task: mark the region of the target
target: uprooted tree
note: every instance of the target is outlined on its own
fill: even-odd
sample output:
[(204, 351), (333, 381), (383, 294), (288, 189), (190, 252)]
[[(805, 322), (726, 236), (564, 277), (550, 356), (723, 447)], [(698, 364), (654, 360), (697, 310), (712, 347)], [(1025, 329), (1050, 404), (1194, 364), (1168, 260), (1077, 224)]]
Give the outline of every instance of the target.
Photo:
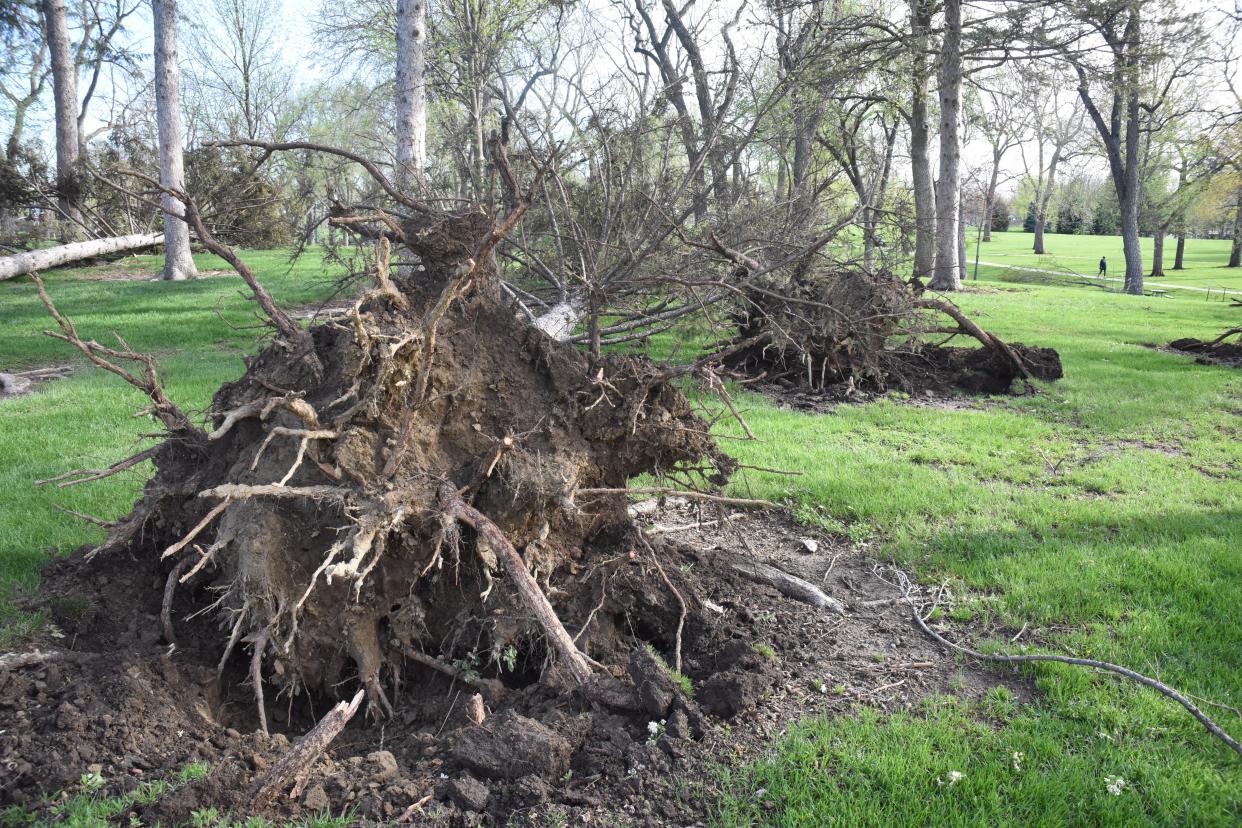
[[(370, 289), (345, 316), (305, 330), (279, 309), (240, 259), (232, 258), (275, 330), (270, 344), (214, 396), (210, 429), (200, 428), (162, 390), (151, 358), (84, 340), (39, 283), (40, 294), (62, 329), (57, 335), (144, 391), (168, 436), (162, 443), (93, 477), (151, 459), (156, 469), (132, 513), (112, 526), (101, 552), (129, 545), (167, 572), (165, 636), (176, 638), (169, 607), (176, 590), (209, 587), (217, 596), (211, 612), (196, 623), (222, 625), (222, 671), (247, 644), (260, 724), (265, 729), (264, 684), (291, 693), (328, 691), (353, 674), (365, 689), (373, 715), (393, 712), (385, 687), (407, 659), (451, 672), (439, 654), (473, 650), (545, 652), (573, 685), (590, 682), (593, 662), (566, 632), (549, 600), (554, 574), (581, 557), (590, 537), (629, 532), (625, 482), (640, 473), (670, 474), (680, 469), (720, 486), (734, 464), (714, 446), (706, 425), (671, 381), (682, 372), (625, 355), (592, 357), (550, 338), (518, 317), (500, 289), (493, 250), (526, 210), (527, 199), (516, 192), (501, 223), (480, 207), (448, 214), (394, 192), (406, 215), (389, 215)], [(390, 272), (389, 235), (418, 256), (420, 267), (406, 277)], [(192, 201), (185, 198), (188, 218), (209, 247), (214, 244)], [(599, 658), (625, 658), (596, 649)], [(497, 143), (497, 163), (508, 169)]]

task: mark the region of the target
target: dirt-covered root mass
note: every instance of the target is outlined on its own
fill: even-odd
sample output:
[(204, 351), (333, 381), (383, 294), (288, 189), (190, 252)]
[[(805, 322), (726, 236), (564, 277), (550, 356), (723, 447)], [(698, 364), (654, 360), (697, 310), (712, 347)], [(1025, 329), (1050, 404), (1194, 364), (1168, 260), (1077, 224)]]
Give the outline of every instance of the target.
[[(1057, 351), (1005, 342), (983, 330), (950, 303), (917, 295), (910, 285), (889, 274), (848, 270), (822, 273), (804, 272), (785, 283), (752, 291), (744, 311), (736, 315), (737, 333), (715, 347), (722, 367), (757, 382), (844, 397), (888, 391), (954, 393), (1005, 393), (1017, 382), (1060, 379), (1063, 371)], [(932, 342), (958, 333), (977, 341), (979, 347), (952, 347)]]
[[(630, 530), (622, 489), (635, 474), (677, 472), (722, 484), (732, 468), (682, 394), (647, 360), (623, 355), (593, 359), (521, 322), (501, 295), (491, 252), (494, 224), (482, 210), (410, 220), (403, 230), (422, 263), (409, 278), (392, 278), (382, 254), (374, 288), (344, 318), (303, 331), (275, 313), (280, 336), (214, 397), (211, 432), (197, 429), (167, 402), (161, 410), (172, 435), (150, 455), (157, 469), (132, 513), (112, 530), (101, 556), (129, 546), (148, 570), (164, 575), (163, 635), (173, 644), (190, 628), (210, 628), (220, 642), (219, 670), (250, 683), (263, 729), (271, 707), (307, 692), (322, 698), (355, 681), (365, 687), (371, 716), (397, 713), (392, 697), (410, 657), (447, 671), (455, 661), (484, 672), (521, 662), (538, 674), (543, 658), (581, 683), (592, 671), (579, 646), (598, 660), (622, 657), (623, 643), (585, 637), (574, 646), (546, 597), (574, 593), (585, 546), (595, 537), (624, 537)], [(210, 596), (210, 606), (188, 619), (170, 611), (179, 591)]]
[[(1196, 362), (1203, 364), (1214, 364), (1242, 368), (1242, 328), (1233, 328), (1213, 340), (1202, 340), (1194, 338), (1183, 338), (1172, 341), (1167, 345), (1170, 350), (1196, 355)], [(1233, 341), (1227, 341), (1232, 337)]]

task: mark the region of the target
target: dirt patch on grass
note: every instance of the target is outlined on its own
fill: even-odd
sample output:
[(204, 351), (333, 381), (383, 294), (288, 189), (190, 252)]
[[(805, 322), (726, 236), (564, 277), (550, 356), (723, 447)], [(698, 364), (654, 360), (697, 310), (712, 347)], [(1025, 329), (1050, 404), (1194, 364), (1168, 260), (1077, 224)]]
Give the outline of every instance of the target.
[[(314, 769), (299, 799), (280, 798), (269, 813), (281, 816), (352, 807), (363, 821), (378, 822), (402, 816), (425, 825), (542, 824), (551, 813), (577, 824), (663, 824), (699, 822), (709, 814), (718, 765), (755, 757), (785, 726), (808, 715), (845, 713), (860, 703), (891, 711), (913, 707), (927, 694), (951, 692), (976, 698), (1001, 682), (1026, 699), (1031, 688), (1012, 679), (957, 664), (914, 628), (887, 568), (839, 540), (798, 526), (786, 513), (727, 515), (683, 502), (639, 511), (661, 555), (663, 576), (647, 552), (598, 537), (577, 566), (578, 591), (556, 610), (589, 653), (611, 664), (617, 661), (590, 644), (620, 636), (636, 647), (628, 671), (617, 670), (620, 705), (586, 701), (539, 677), (546, 664), (537, 646), (506, 667), (459, 662), (454, 667), (488, 687), (485, 723), (472, 724), (467, 709), (476, 688), (410, 661), (392, 695), (398, 717), (377, 722), (358, 715)], [(69, 655), (35, 667), (0, 672), (0, 710), (7, 724), (0, 733), (0, 802), (39, 807), (39, 795), (73, 787), (84, 772), (99, 772), (110, 790), (124, 790), (199, 760), (214, 770), (139, 815), (148, 823), (185, 820), (192, 809), (214, 806), (246, 814), (248, 784), (331, 707), (327, 694), (281, 697), (268, 703), (271, 737), (258, 733), (253, 702), (243, 681), (248, 659), (225, 661), (224, 681), (216, 680), (223, 638), (186, 619), (215, 600), (210, 591), (181, 590), (172, 615), (180, 646), (170, 652), (161, 640), (160, 605), (165, 579), (121, 551), (86, 561), (81, 553), (55, 564), (45, 576), (43, 602), (64, 638), (49, 642)], [(846, 606), (843, 616), (802, 603), (740, 574), (733, 564), (758, 559), (820, 586)], [(669, 662), (674, 658), (681, 603), (686, 608), (681, 630), (682, 670), (694, 688), (690, 698), (645, 654), (644, 643)]]
[(73, 365), (61, 365), (9, 373), (0, 371), (0, 399), (19, 396), (36, 391), (41, 384), (65, 378), (72, 373)]

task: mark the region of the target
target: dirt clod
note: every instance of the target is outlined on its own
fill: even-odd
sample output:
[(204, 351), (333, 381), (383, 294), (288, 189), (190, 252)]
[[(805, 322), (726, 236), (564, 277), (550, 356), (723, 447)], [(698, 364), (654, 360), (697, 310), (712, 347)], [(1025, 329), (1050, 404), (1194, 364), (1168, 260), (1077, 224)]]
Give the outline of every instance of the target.
[(633, 682), (645, 711), (654, 718), (661, 719), (665, 716), (677, 695), (677, 688), (670, 675), (667, 667), (648, 648), (637, 648), (632, 655), (629, 664), (629, 675)]
[(490, 792), (486, 785), (468, 774), (463, 775), (450, 781), (447, 786), (447, 797), (458, 807), (465, 811), (474, 812), (480, 812), (485, 809)]
[(530, 775), (558, 778), (567, 770), (573, 749), (567, 740), (539, 722), (511, 711), (507, 711), (481, 725), (471, 725), (461, 732), (452, 748), (452, 757), (463, 766), (486, 778), (511, 780)]

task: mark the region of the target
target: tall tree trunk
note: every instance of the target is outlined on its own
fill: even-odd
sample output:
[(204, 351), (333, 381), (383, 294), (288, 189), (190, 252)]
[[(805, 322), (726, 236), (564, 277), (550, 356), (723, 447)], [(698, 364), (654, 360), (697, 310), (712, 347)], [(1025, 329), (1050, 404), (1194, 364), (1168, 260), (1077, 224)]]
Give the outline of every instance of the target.
[(1055, 193), (1056, 175), (1062, 151), (1062, 145), (1058, 144), (1054, 149), (1050, 160), (1045, 188), (1037, 201), (1035, 242), (1033, 252), (1041, 256), (1046, 253), (1044, 236), (1048, 218), (1048, 212), (1052, 197)]
[(1144, 278), (1140, 240), (1137, 197), (1132, 197), (1122, 204), (1121, 215), (1121, 227), (1123, 250), (1126, 266), (1124, 284), (1124, 292), (1134, 295), (1142, 295), (1144, 287)]
[(1242, 266), (1242, 189), (1239, 189), (1237, 204), (1234, 220), (1232, 235), (1232, 243), (1230, 255), (1227, 266), (1233, 268)]
[(935, 236), (936, 208), (930, 157), (930, 134), (927, 94), (928, 63), (927, 56), (928, 41), (927, 33), (931, 19), (929, 0), (911, 0), (911, 25), (913, 37), (912, 83), (910, 117), (910, 141), (911, 169), (915, 210), (914, 277), (927, 280), (933, 273), (935, 258)]
[(965, 210), (965, 200), (959, 196), (958, 225), (958, 266), (959, 280), (963, 281), (967, 279), (967, 256), (966, 233)]
[(944, 0), (945, 22), (941, 55), (940, 92), (941, 113), (940, 124), (940, 159), (936, 198), (935, 267), (930, 286), (935, 290), (948, 291), (960, 289), (960, 277), (958, 267), (960, 184), (960, 98), (961, 76), (961, 0)]
[(1125, 34), (1128, 47), (1124, 72), (1126, 117), (1124, 180), (1118, 181), (1121, 212), (1121, 225), (1126, 266), (1124, 289), (1129, 294), (1142, 295), (1144, 291), (1144, 273), (1140, 241), (1139, 218), (1141, 195), (1140, 164), (1141, 129), (1139, 95), (1140, 80), (1139, 63), (1140, 34), (1139, 11), (1137, 6), (1131, 10)]
[(422, 188), (425, 184), (426, 146), (426, 85), (425, 81), (426, 47), (425, 42), (426, 0), (397, 0), (397, 58), (396, 75), (397, 97), (397, 182), (400, 189)]
[[(54, 95), (58, 205), (64, 216), (74, 223), (81, 223), (81, 213), (76, 205), (78, 193), (76, 176), (79, 154), (77, 83), (77, 69), (68, 33), (66, 0), (42, 0), (42, 8), (51, 61)], [(77, 235), (77, 228), (70, 230), (66, 229), (68, 235)]]
[[(177, 0), (152, 0), (155, 42), (154, 48), (156, 104), (160, 162), (160, 182), (164, 187), (185, 191), (177, 52)], [(167, 280), (186, 280), (198, 275), (191, 254), (189, 228), (183, 219), (184, 207), (181, 201), (168, 194), (163, 194), (162, 201), (164, 217), (165, 261), (162, 277)]]
[(1179, 271), (1184, 269), (1184, 256), (1186, 237), (1185, 231), (1179, 231), (1176, 238), (1175, 259), (1173, 267), (1173, 271)]
[(986, 194), (984, 209), (982, 242), (988, 242), (992, 241), (992, 222), (999, 177), (999, 171), (1002, 155), (994, 150), (992, 166), (988, 187)]
[(1155, 229), (1153, 233), (1153, 250), (1152, 267), (1149, 278), (1160, 278), (1165, 276), (1163, 265), (1164, 245), (1167, 228), (1162, 226)]

